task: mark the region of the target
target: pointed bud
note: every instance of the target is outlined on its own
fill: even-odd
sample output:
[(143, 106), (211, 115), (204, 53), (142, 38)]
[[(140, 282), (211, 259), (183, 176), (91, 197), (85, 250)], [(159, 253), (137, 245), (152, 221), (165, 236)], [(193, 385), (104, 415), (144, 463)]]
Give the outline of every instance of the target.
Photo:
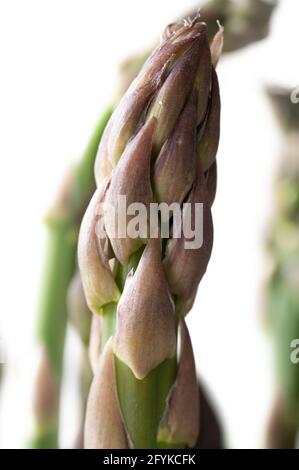
[(181, 344), (181, 348), (177, 375), (176, 380), (169, 393), (167, 399), (165, 412), (161, 421), (158, 433), (158, 441), (165, 443), (176, 444), (187, 444), (189, 448), (195, 447), (199, 432), (199, 402), (195, 363), (194, 359), (192, 346), (188, 330), (184, 320), (181, 320), (179, 331)]
[(211, 53), (212, 63), (215, 69), (217, 65), (220, 57), (222, 53), (224, 41), (224, 27), (219, 23), (221, 22), (217, 21), (219, 29), (217, 33), (215, 35), (213, 39), (210, 47), (211, 49)]
[(91, 313), (87, 306), (83, 290), (80, 273), (77, 271), (72, 280), (69, 287), (67, 297), (67, 301), (69, 317), (73, 325), (77, 331), (84, 345), (87, 345), (89, 341), (89, 337), (91, 321)]
[(155, 164), (153, 177), (155, 194), (158, 202), (163, 202), (171, 205), (173, 202), (182, 203), (185, 197), (189, 192), (196, 175), (196, 147), (197, 107), (197, 97), (195, 93), (192, 93), (182, 113), (174, 130), (164, 145)]
[[(180, 238), (174, 238), (169, 241), (167, 247), (166, 255), (164, 259), (164, 265), (171, 293), (178, 297), (178, 304), (177, 309), (180, 314), (187, 314), (186, 307), (190, 308), (189, 299), (194, 293), (206, 270), (210, 258), (213, 241), (213, 227), (212, 218), (204, 176), (198, 177), (196, 184), (192, 190), (187, 202), (191, 204), (190, 207), (184, 206), (183, 213), (183, 227), (189, 226), (195, 228), (195, 237), (201, 235), (196, 231), (202, 231), (202, 244), (197, 248), (190, 248), (187, 243), (191, 241), (182, 232)], [(202, 221), (196, 205), (196, 204), (202, 202)]]
[(84, 447), (87, 449), (127, 449), (129, 446), (124, 426), (122, 421), (120, 408), (117, 395), (113, 356), (113, 349), (112, 338), (110, 338), (106, 344), (102, 355), (99, 361), (97, 368), (91, 387), (87, 403), (85, 427), (84, 440)]
[(130, 138), (135, 134), (142, 115), (147, 107), (150, 98), (157, 88), (160, 82), (161, 78), (159, 75), (154, 82), (146, 82), (137, 92), (127, 95), (117, 108), (115, 114), (113, 124), (110, 131), (108, 147), (109, 160), (114, 168), (116, 166)]
[(201, 166), (204, 172), (209, 169), (215, 160), (218, 148), (220, 132), (220, 100), (218, 79), (215, 71), (213, 68), (212, 75), (212, 87), (211, 96), (208, 114), (198, 143), (197, 151), (198, 157), (200, 160)]
[(176, 340), (174, 306), (169, 294), (167, 282), (161, 259), (161, 242), (157, 239), (150, 239), (143, 253), (135, 274), (127, 280), (125, 287), (117, 308), (117, 324), (114, 348), (115, 355), (129, 367), (138, 379), (143, 379), (153, 369), (166, 359), (174, 356), (176, 349)]
[(206, 174), (206, 180), (208, 196), (210, 206), (212, 206), (214, 202), (216, 193), (217, 185), (217, 164), (216, 159), (209, 169)]
[(189, 49), (179, 58), (159, 91), (152, 104), (148, 114), (148, 118), (157, 117), (157, 125), (154, 137), (153, 145), (154, 155), (158, 154), (162, 146), (172, 131), (175, 125), (194, 83), (196, 72), (198, 67), (201, 48), (202, 36), (198, 35), (194, 40)]
[(208, 106), (208, 102), (211, 88), (212, 66), (211, 61), (211, 55), (210, 48), (207, 36), (204, 36), (202, 40), (201, 53), (195, 83), (195, 88), (197, 92), (198, 96), (197, 123), (198, 125), (202, 123), (206, 114)]
[(179, 23), (169, 23), (164, 30), (161, 35), (161, 41), (165, 41), (172, 37), (173, 35), (180, 27)]
[(172, 64), (191, 46), (195, 39), (199, 37), (201, 34), (205, 34), (207, 29), (206, 25), (200, 21), (198, 15), (192, 22), (188, 22), (181, 26), (178, 24), (167, 26), (162, 36), (162, 42), (160, 46), (154, 50), (154, 51), (145, 63), (140, 73), (135, 81), (134, 86), (145, 83), (152, 80), (156, 73), (167, 64)]
[(100, 204), (103, 204), (106, 189), (106, 185), (103, 189), (97, 189), (89, 205), (82, 221), (78, 243), (78, 260), (82, 282), (87, 304), (90, 310), (95, 313), (100, 313), (101, 307), (108, 303), (118, 301), (120, 294), (118, 288), (114, 280), (108, 261), (105, 256), (101, 244), (96, 233), (96, 229), (100, 218)]
[(90, 337), (88, 351), (89, 359), (91, 367), (93, 374), (95, 374), (99, 359), (101, 350), (101, 344), (102, 326), (101, 328), (102, 317), (96, 314), (92, 314), (91, 323), (90, 333)]
[[(154, 118), (145, 124), (131, 142), (127, 146), (115, 171), (105, 198), (105, 227), (114, 252), (116, 256), (121, 263), (126, 263), (131, 254), (144, 244), (144, 239), (130, 237), (127, 231), (129, 227), (129, 223), (134, 217), (127, 214), (127, 207), (134, 203), (143, 204), (147, 209), (153, 200), (150, 176), (150, 164), (152, 145), (152, 139), (156, 123)], [(147, 226), (145, 227), (145, 240), (147, 236)]]
[(96, 159), (95, 170), (97, 184), (99, 185), (103, 177), (109, 176), (113, 167), (117, 164), (128, 142), (140, 126), (143, 117), (151, 98), (160, 86), (171, 66), (175, 61), (177, 57), (191, 45), (195, 37), (199, 32), (199, 23), (182, 27), (166, 40), (152, 53), (143, 66), (140, 72), (127, 91), (114, 112), (103, 134)]
[(158, 71), (156, 76), (149, 81), (131, 90), (131, 86), (115, 110), (104, 132), (99, 148), (95, 164), (95, 172), (97, 185), (103, 177), (111, 174), (112, 169), (116, 166), (128, 142), (136, 132), (141, 122), (142, 117), (151, 97), (160, 84), (162, 75), (164, 74), (164, 69)]
[(201, 21), (201, 15), (197, 12), (180, 19), (177, 22), (168, 24), (161, 35), (161, 40), (164, 41), (169, 39), (175, 44), (179, 37), (181, 39), (185, 37), (187, 38), (199, 32), (207, 31), (207, 27), (205, 22)]

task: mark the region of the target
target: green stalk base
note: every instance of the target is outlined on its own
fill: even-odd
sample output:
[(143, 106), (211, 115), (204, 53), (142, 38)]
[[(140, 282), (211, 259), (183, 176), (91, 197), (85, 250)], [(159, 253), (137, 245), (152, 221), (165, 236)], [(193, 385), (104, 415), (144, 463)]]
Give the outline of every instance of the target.
[(176, 358), (166, 360), (150, 372), (144, 379), (140, 380), (135, 377), (130, 368), (115, 356), (115, 365), (118, 394), (123, 417), (131, 440), (134, 448), (144, 448), (148, 449), (163, 448), (175, 448), (165, 443), (158, 443), (157, 438), (158, 428), (164, 412), (166, 404), (166, 399), (176, 377)]
[[(134, 448), (182, 448), (187, 447), (183, 444), (172, 444), (157, 442), (158, 428), (166, 406), (166, 399), (171, 388), (176, 379), (177, 367), (177, 361), (176, 357), (166, 360), (149, 373), (148, 376), (141, 380), (136, 378), (130, 368), (115, 356), (114, 358), (117, 387), (120, 405), (124, 421), (131, 441), (130, 444)], [(103, 308), (102, 323), (102, 348), (110, 337), (114, 335), (117, 320), (116, 316), (117, 304), (113, 303), (107, 305)], [(123, 291), (127, 274), (133, 269), (135, 272), (144, 248), (143, 247), (132, 255), (126, 266), (118, 264), (115, 269), (115, 279), (121, 291)]]

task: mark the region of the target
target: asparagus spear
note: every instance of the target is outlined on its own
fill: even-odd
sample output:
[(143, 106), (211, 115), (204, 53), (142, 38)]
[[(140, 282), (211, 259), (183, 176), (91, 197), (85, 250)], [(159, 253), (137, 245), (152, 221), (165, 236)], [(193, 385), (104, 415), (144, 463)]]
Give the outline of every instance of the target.
[(276, 184), (276, 191), (277, 209), (272, 223), (268, 241), (268, 250), (273, 268), (267, 284), (267, 316), (272, 338), (276, 375), (276, 397), (270, 421), (267, 439), (269, 447), (280, 448), (294, 448), (296, 436), (299, 428), (299, 380), (298, 365), (291, 363), (291, 344), (294, 339), (299, 338), (299, 306), (298, 283), (299, 249), (299, 148), (299, 106), (291, 101), (291, 90), (275, 88), (270, 88), (268, 93), (284, 134), (284, 145), (280, 168)]
[[(83, 218), (79, 236), (78, 257), (83, 286), (88, 306), (94, 315), (101, 315), (102, 344), (87, 404), (85, 431), (85, 448), (118, 448), (194, 447), (198, 437), (198, 389), (192, 348), (188, 331), (184, 318), (192, 306), (198, 285), (206, 269), (211, 253), (213, 238), (211, 207), (213, 195), (209, 194), (208, 175), (215, 162), (219, 136), (220, 101), (217, 76), (215, 70), (223, 39), (222, 29), (216, 34), (210, 49), (205, 24), (197, 16), (191, 21), (166, 30), (161, 44), (148, 59), (116, 109), (106, 127), (99, 148), (95, 168), (98, 187)], [(202, 247), (192, 250), (185, 249), (184, 233), (178, 238), (167, 239), (164, 248), (159, 238), (137, 238), (117, 236), (114, 225), (119, 213), (118, 199), (119, 195), (126, 196), (126, 207), (132, 203), (143, 203), (147, 208), (152, 201), (182, 204), (187, 199), (194, 211), (195, 203), (203, 203), (204, 238)], [(100, 239), (97, 229), (103, 218), (107, 239)], [(103, 201), (108, 207), (101, 216), (97, 209)], [(114, 271), (109, 261), (108, 243), (112, 249)], [(182, 345), (178, 351), (178, 336)]]
[[(69, 228), (61, 222), (57, 225), (55, 221), (48, 220), (47, 224), (48, 238), (47, 259), (41, 296), (41, 305), (38, 313), (39, 319), (38, 338), (42, 348), (39, 371), (37, 375), (35, 397), (35, 414), (36, 428), (32, 443), (36, 447), (57, 447), (59, 395), (66, 315), (66, 299), (69, 283), (74, 271), (75, 261), (75, 252), (77, 241), (77, 227), (87, 199), (86, 195), (92, 193), (94, 187), (93, 174), (93, 165), (96, 152), (101, 136), (102, 129), (111, 110), (102, 118), (87, 150), (78, 166), (67, 190), (68, 194), (66, 199), (72, 200), (72, 204), (64, 207), (64, 219), (69, 221)], [(262, 0), (254, 0), (243, 3), (242, 9), (238, 2), (211, 0), (201, 10), (202, 19), (210, 24), (210, 38), (215, 34), (216, 20), (220, 19), (226, 28), (225, 52), (232, 51), (267, 36), (269, 20), (276, 2), (266, 2)], [(139, 71), (142, 65), (150, 53), (149, 50), (126, 61), (120, 68), (121, 84), (119, 91), (119, 97), (124, 93)], [(54, 384), (55, 393), (48, 404), (44, 384)], [(208, 180), (211, 184), (215, 183), (216, 167), (214, 163), (208, 175)], [(47, 424), (42, 416), (45, 411), (51, 424)], [(57, 341), (57, 353), (51, 351), (55, 348), (50, 345)], [(60, 279), (55, 275), (60, 271)], [(60, 253), (64, 253), (64, 258), (60, 257)], [(74, 213), (78, 214), (73, 220)]]

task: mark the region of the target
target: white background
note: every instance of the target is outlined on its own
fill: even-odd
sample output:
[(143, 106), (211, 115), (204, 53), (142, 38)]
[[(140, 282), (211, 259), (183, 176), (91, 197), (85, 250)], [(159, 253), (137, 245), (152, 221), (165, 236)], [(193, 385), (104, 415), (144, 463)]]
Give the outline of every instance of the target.
[[(33, 347), (33, 334), (37, 292), (43, 250), (43, 232), (41, 220), (54, 193), (64, 168), (80, 155), (97, 120), (113, 93), (116, 66), (127, 54), (150, 46), (165, 25), (194, 4), (191, 0), (114, 1), (70, 0), (0, 0), (0, 130), (0, 177), (1, 231), (0, 258), (1, 280), (0, 335), (5, 343), (7, 380), (1, 398), (0, 447), (24, 446), (30, 427), (30, 386), (36, 353)], [(299, 84), (298, 67), (298, 32), (299, 2), (295, 0), (282, 0), (274, 18), (272, 36), (264, 42), (223, 59), (218, 68), (222, 94), (222, 137), (218, 155), (219, 167), (219, 187), (214, 210), (215, 240), (212, 258), (206, 275), (200, 287), (196, 304), (188, 319), (199, 372), (212, 391), (225, 425), (227, 444), (232, 447), (262, 447), (263, 427), (271, 403), (272, 389), (271, 361), (267, 337), (262, 330), (261, 282), (264, 276), (263, 241), (272, 208), (272, 186), (278, 160), (281, 137), (263, 91), (264, 84), (286, 84), (293, 88)], [(68, 398), (64, 402), (62, 446), (71, 446), (76, 429), (76, 396), (72, 385), (75, 378), (73, 367), (78, 357), (75, 338), (71, 333), (67, 354), (68, 376), (64, 387)]]

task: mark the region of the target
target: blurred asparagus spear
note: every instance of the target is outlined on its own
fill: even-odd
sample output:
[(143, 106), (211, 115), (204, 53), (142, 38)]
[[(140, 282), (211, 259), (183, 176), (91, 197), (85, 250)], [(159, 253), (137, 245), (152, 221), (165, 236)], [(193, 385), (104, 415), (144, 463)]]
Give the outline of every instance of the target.
[(81, 160), (66, 177), (56, 200), (45, 221), (47, 233), (46, 256), (41, 289), (38, 316), (37, 341), (40, 346), (40, 363), (37, 371), (34, 402), (34, 433), (29, 445), (38, 448), (56, 448), (58, 444), (58, 427), (60, 390), (65, 334), (67, 319), (67, 292), (75, 270), (78, 231), (83, 213), (88, 200), (94, 188), (93, 167), (100, 139), (104, 128), (111, 114), (111, 110), (109, 108), (103, 115), (93, 135)]
[[(218, 30), (217, 22), (219, 21), (225, 29), (225, 40), (223, 49), (223, 53), (229, 53), (244, 48), (244, 47), (266, 38), (269, 32), (271, 18), (275, 8), (278, 4), (278, 0), (208, 0), (204, 4), (200, 9), (201, 20), (207, 23), (208, 27), (208, 37), (210, 42)], [(125, 60), (120, 67), (120, 72), (122, 79), (119, 84), (118, 96), (121, 97), (127, 89), (132, 81), (138, 73), (142, 65), (149, 55), (152, 49), (148, 49)], [(182, 16), (193, 18), (197, 13), (196, 9)]]
[(299, 428), (299, 374), (298, 365), (291, 362), (291, 342), (299, 337), (299, 104), (291, 102), (291, 90), (275, 88), (269, 88), (268, 93), (284, 135), (284, 144), (279, 172), (276, 183), (276, 211), (271, 227), (268, 243), (268, 250), (272, 267), (272, 271), (267, 284), (267, 295), (266, 312), (273, 343), (274, 359), (276, 371), (276, 398), (273, 408), (268, 431), (268, 446), (272, 448), (294, 448), (295, 444), (296, 434)]
[[(75, 262), (78, 228), (87, 202), (94, 189), (93, 166), (103, 129), (112, 111), (113, 107), (106, 111), (100, 121), (87, 149), (79, 163), (76, 167), (66, 187), (62, 190), (64, 202), (57, 205), (51, 215), (46, 221), (46, 226), (48, 234), (48, 244), (43, 279), (43, 285), (40, 296), (41, 300), (38, 316), (38, 340), (41, 346), (41, 356), (39, 370), (36, 381), (35, 394), (35, 431), (31, 443), (35, 447), (57, 447), (58, 431), (58, 414), (61, 374), (67, 312), (66, 301), (68, 288), (75, 270)], [(230, 52), (265, 37), (268, 31), (269, 20), (276, 2), (268, 2), (261, 0), (252, 0), (245, 2), (241, 8), (239, 1), (211, 0), (202, 10), (202, 20), (209, 22), (209, 30), (213, 36), (217, 28), (216, 21), (219, 19), (226, 29), (226, 39), (224, 47), (224, 52)], [(151, 51), (151, 49), (124, 62), (120, 68), (120, 86), (117, 100), (121, 97), (137, 74)], [(54, 392), (51, 397), (47, 397), (45, 384), (52, 384)]]
[(201, 12), (202, 18), (211, 26), (210, 31), (210, 38), (217, 32), (216, 23), (218, 19), (225, 27), (225, 35), (224, 52), (232, 52), (260, 40), (264, 39), (268, 35), (271, 16), (278, 2), (277, 0), (210, 0), (202, 7)]
[(83, 449), (83, 433), (85, 416), (85, 412), (88, 394), (92, 378), (92, 372), (88, 353), (88, 349), (90, 337), (91, 317), (91, 313), (87, 306), (84, 295), (82, 285), (81, 278), (77, 270), (76, 273), (71, 282), (68, 292), (68, 300), (67, 304), (70, 323), (73, 325), (79, 336), (82, 345), (81, 354), (81, 360), (79, 372), (81, 405), (80, 416), (80, 423), (78, 432), (76, 438), (74, 448)]

